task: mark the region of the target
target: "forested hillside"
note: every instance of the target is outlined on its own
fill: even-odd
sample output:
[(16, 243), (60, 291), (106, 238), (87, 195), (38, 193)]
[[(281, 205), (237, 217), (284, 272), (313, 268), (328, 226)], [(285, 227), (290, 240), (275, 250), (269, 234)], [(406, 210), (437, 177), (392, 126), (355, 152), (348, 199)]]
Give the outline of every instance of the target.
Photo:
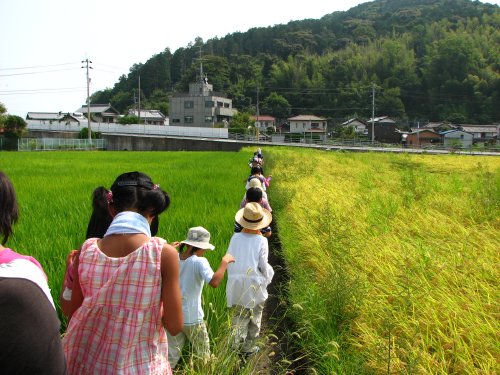
[(199, 38), (189, 45), (172, 52), (167, 48), (149, 59), (145, 64), (133, 64), (128, 75), (121, 77), (114, 87), (92, 95), (92, 103), (109, 103), (122, 112), (134, 105), (134, 89), (136, 94), (139, 74), (141, 81), (141, 104), (168, 113), (168, 97), (174, 91), (186, 91), (189, 83), (196, 79), (199, 68), (196, 58), (202, 55), (204, 71), (216, 91), (226, 93), (238, 110), (254, 114), (258, 94), (260, 112), (282, 118), (298, 114), (314, 114), (323, 116), (338, 123), (352, 116), (371, 117), (372, 90), (375, 86), (376, 115), (391, 115), (405, 121), (448, 121), (458, 123), (490, 123), (500, 121), (500, 7), (469, 0), (376, 0), (353, 8), (345, 12), (335, 12), (318, 19), (309, 19), (263, 28), (256, 28), (205, 41)]

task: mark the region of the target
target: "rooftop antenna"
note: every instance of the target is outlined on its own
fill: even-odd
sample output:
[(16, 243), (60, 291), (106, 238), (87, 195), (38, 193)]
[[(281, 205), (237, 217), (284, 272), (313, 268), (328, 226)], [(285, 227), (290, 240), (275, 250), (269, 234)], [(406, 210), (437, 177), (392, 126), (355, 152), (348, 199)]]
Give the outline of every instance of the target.
[(206, 84), (208, 83), (208, 79), (206, 75), (203, 71), (203, 66), (202, 49), (202, 45), (199, 45), (199, 59), (198, 57), (199, 63), (199, 75), (198, 79), (202, 84)]

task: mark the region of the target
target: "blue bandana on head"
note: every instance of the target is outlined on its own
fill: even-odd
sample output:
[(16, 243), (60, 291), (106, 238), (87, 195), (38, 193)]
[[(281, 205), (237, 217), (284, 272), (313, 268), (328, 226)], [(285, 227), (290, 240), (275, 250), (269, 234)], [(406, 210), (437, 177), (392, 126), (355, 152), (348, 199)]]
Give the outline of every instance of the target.
[(141, 233), (151, 237), (151, 233), (150, 226), (148, 222), (145, 217), (140, 214), (136, 212), (128, 211), (123, 211), (115, 216), (104, 237), (114, 234), (134, 234)]

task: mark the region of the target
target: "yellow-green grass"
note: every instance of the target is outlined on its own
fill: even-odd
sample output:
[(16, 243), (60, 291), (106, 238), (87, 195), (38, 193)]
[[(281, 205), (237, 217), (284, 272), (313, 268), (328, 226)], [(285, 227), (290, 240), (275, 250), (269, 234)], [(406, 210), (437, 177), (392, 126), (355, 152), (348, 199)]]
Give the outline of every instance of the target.
[(499, 371), (499, 335), (500, 329), (498, 297), (500, 230), (500, 159), (495, 157), (409, 155), (329, 152), (283, 148), (265, 150), (272, 163), (273, 182), (272, 197), (283, 251), (291, 276), (289, 290), (293, 315), (298, 324), (298, 337), (310, 357), (317, 373), (476, 373), (493, 374)]
[[(0, 157), (0, 169), (7, 174), (15, 186), (20, 208), (20, 218), (7, 245), (18, 252), (31, 255), (39, 260), (48, 276), (53, 298), (57, 305), (65, 267), (65, 257), (70, 250), (78, 248), (84, 240), (87, 225), (91, 211), (91, 192), (100, 185), (108, 188), (119, 174), (136, 170), (145, 172), (171, 196), (171, 207), (160, 216), (160, 227), (158, 235), (171, 242), (184, 240), (189, 227), (201, 225), (210, 230), (215, 251), (205, 254), (213, 268), (216, 269), (228, 246), (233, 230), (234, 217), (245, 191), (245, 181), (248, 176), (248, 152), (53, 152), (13, 153), (1, 152)], [(251, 364), (242, 367), (228, 345), (228, 315), (225, 296), (225, 282), (216, 289), (204, 287), (204, 306), (215, 359), (201, 369), (194, 363), (181, 364), (180, 373), (207, 374), (252, 373)], [(61, 316), (64, 330), (66, 320)]]

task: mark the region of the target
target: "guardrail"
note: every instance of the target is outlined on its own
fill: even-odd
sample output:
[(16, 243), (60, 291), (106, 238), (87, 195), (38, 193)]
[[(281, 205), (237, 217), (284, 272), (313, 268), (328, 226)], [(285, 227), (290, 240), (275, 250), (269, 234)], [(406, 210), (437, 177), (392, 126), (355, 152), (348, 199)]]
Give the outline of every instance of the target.
[(18, 151), (37, 151), (60, 150), (102, 150), (106, 149), (106, 139), (93, 139), (91, 142), (87, 139), (76, 139), (54, 138), (20, 138), (18, 141)]

